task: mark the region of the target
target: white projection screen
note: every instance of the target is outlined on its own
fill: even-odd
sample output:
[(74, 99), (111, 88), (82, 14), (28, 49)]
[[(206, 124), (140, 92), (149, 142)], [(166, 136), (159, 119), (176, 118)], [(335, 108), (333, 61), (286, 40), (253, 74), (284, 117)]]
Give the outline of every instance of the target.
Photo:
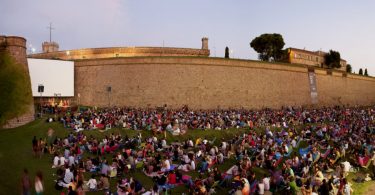
[[(32, 93), (34, 97), (40, 97), (42, 94), (42, 97), (74, 97), (74, 62), (70, 61), (52, 60), (40, 59), (36, 59), (28, 58), (28, 64), (31, 81)], [(44, 91), (41, 95), (38, 91), (38, 86), (43, 84), (44, 88)]]

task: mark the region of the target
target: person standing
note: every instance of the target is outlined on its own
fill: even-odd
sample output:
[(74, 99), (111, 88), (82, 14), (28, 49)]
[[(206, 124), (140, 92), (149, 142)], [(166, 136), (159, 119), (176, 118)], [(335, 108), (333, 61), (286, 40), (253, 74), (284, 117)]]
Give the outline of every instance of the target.
[(48, 140), (48, 145), (52, 144), (53, 142), (53, 138), (54, 130), (51, 128), (49, 128), (47, 132)]
[(36, 195), (42, 195), (44, 190), (43, 185), (43, 181), (42, 172), (40, 171), (38, 171), (35, 178), (35, 189)]
[(26, 169), (24, 169), (23, 174), (21, 181), (22, 195), (30, 195), (31, 193), (30, 194), (31, 181), (28, 174), (28, 170)]
[(38, 141), (35, 135), (34, 138), (32, 140), (32, 147), (34, 156), (37, 156), (38, 146)]

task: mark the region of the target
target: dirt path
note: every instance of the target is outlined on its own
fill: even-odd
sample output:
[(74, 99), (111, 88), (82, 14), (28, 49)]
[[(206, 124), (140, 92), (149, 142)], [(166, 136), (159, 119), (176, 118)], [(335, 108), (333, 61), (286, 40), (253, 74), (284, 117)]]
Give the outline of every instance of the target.
[(375, 184), (374, 184), (370, 186), (367, 191), (364, 195), (374, 195), (375, 193)]

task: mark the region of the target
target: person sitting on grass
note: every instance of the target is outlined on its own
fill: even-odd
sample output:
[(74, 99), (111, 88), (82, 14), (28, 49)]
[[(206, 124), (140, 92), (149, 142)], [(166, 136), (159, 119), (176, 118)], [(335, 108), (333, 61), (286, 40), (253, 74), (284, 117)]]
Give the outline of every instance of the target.
[(102, 174), (99, 181), (98, 185), (98, 189), (108, 191), (110, 187), (110, 184), (107, 176), (103, 174)]
[(66, 168), (65, 171), (64, 179), (63, 179), (65, 184), (69, 185), (72, 181), (74, 178), (74, 176), (70, 169), (71, 168)]
[(88, 186), (90, 191), (94, 191), (97, 190), (97, 180), (95, 179), (95, 175), (92, 175), (90, 179), (89, 180), (86, 185)]

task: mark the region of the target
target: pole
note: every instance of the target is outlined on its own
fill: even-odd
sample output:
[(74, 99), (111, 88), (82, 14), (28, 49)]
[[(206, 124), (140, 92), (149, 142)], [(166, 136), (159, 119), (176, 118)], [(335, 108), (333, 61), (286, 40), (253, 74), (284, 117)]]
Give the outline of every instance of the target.
[(54, 30), (53, 26), (52, 28), (52, 24), (51, 21), (49, 27), (47, 27), (49, 30), (49, 34), (50, 42), (52, 42), (52, 30)]
[(43, 113), (42, 106), (42, 92), (40, 92), (40, 116), (42, 119), (42, 111)]

